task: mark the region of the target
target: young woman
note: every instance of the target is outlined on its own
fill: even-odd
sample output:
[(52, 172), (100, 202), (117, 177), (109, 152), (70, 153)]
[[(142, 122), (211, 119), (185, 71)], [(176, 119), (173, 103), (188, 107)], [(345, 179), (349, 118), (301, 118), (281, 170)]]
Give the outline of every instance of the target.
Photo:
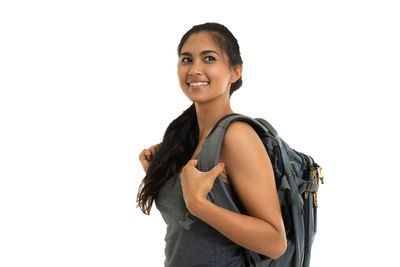
[[(206, 23), (192, 27), (182, 38), (178, 47), (178, 59), (177, 71), (181, 89), (193, 104), (178, 117), (167, 127), (162, 142), (142, 151), (138, 157), (146, 174), (140, 186), (137, 198), (138, 204), (143, 212), (148, 215), (154, 200), (167, 225), (165, 255), (165, 266), (181, 267), (198, 266), (248, 266), (243, 253), (243, 247), (274, 259), (279, 257), (286, 251), (286, 237), (271, 162), (262, 142), (253, 128), (245, 122), (236, 121), (230, 124), (225, 134), (219, 157), (219, 164), (208, 172), (202, 172), (197, 169), (197, 156), (205, 139), (219, 119), (228, 114), (234, 113), (230, 105), (230, 97), (242, 84), (242, 61), (237, 40), (225, 26), (217, 23)], [(205, 197), (210, 192), (216, 178), (220, 173), (226, 185), (244, 208), (248, 215), (239, 214), (215, 205)]]

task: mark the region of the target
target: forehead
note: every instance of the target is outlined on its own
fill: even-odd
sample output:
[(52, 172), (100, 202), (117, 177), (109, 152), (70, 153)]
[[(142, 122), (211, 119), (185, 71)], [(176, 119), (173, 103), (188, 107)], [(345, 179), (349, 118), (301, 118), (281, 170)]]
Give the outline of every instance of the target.
[(207, 32), (199, 32), (197, 33), (191, 34), (182, 47), (181, 52), (181, 53), (188, 52), (194, 53), (197, 54), (201, 51), (206, 50), (213, 50), (220, 54), (220, 49), (218, 45), (214, 40), (211, 35)]

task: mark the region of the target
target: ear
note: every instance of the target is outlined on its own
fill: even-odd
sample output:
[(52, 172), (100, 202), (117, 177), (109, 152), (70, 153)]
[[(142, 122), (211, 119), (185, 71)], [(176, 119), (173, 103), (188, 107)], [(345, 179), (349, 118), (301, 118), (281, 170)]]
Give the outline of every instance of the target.
[(233, 67), (230, 81), (232, 83), (234, 83), (241, 77), (242, 73), (242, 64), (238, 64), (240, 65), (237, 65)]

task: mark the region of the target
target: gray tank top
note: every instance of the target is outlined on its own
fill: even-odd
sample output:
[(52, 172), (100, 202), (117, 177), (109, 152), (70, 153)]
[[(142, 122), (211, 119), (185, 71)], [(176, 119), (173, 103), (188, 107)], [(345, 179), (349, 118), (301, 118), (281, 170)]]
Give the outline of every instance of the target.
[[(170, 179), (166, 181), (160, 190), (156, 204), (158, 209), (167, 225), (165, 238), (166, 246), (164, 252), (166, 257), (164, 263), (164, 267), (244, 267), (248, 266), (244, 253), (244, 249), (223, 235), (213, 227), (189, 213), (184, 202), (180, 179), (180, 171), (175, 179)], [(231, 184), (224, 182), (225, 185), (235, 201), (240, 206), (240, 202)]]

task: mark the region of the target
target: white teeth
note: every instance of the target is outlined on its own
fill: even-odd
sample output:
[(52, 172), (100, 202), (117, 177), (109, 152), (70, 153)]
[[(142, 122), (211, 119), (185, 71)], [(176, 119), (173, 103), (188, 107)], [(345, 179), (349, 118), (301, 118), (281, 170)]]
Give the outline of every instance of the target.
[(195, 83), (190, 83), (190, 86), (196, 86), (205, 85), (209, 83), (207, 82), (197, 82)]

